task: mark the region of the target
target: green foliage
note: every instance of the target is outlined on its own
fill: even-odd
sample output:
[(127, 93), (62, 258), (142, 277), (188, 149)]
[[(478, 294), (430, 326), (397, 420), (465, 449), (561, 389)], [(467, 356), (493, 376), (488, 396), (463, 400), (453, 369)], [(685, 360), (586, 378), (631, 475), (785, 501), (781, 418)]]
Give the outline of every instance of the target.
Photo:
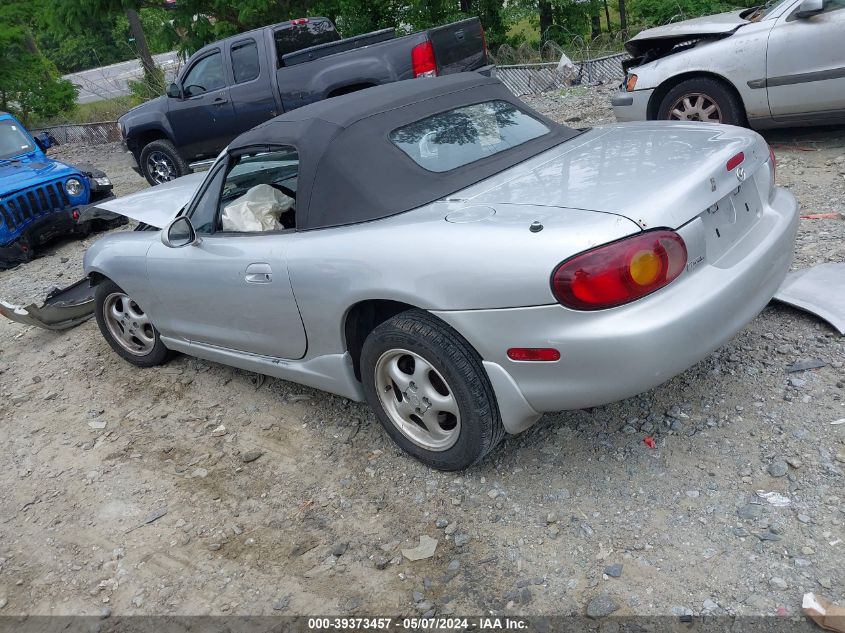
[(70, 113), (63, 113), (50, 117), (39, 117), (33, 116), (30, 125), (34, 128), (39, 128), (72, 123), (91, 123), (115, 120), (132, 108), (143, 102), (133, 96), (129, 95), (79, 105)]
[[(169, 52), (178, 46), (179, 38), (171, 23), (172, 16), (167, 10), (155, 8), (140, 9), (140, 15), (143, 28), (151, 53), (155, 54)], [(122, 54), (127, 60), (137, 56), (137, 52), (132, 41), (128, 20), (125, 14), (121, 13), (112, 17), (111, 39), (122, 49)]]
[(139, 103), (162, 95), (165, 90), (165, 80), (164, 73), (160, 68), (156, 68), (153, 73), (145, 73), (143, 79), (139, 80), (128, 80), (128, 84), (132, 95)]
[(632, 22), (641, 26), (649, 26), (660, 25), (675, 21), (732, 10), (738, 6), (736, 3), (722, 0), (630, 0), (628, 4), (629, 18)]
[(42, 55), (32, 34), (36, 14), (39, 8), (38, 4), (24, 0), (5, 0), (0, 6), (0, 50), (4, 51), (0, 59), (0, 109), (13, 111), (26, 125), (35, 116), (53, 116), (74, 107), (77, 91), (76, 87), (68, 81), (60, 79), (54, 65)]

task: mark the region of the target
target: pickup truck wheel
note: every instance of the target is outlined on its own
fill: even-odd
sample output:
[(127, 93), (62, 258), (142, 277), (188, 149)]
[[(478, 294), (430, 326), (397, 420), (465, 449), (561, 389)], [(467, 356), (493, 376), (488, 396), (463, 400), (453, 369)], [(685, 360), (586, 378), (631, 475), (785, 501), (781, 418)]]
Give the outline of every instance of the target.
[(130, 363), (140, 367), (150, 367), (162, 364), (168, 360), (171, 354), (161, 341), (159, 334), (139, 305), (126, 293), (112, 281), (106, 280), (95, 287), (95, 316), (102, 334), (113, 350)]
[(141, 169), (145, 177), (152, 186), (170, 181), (191, 172), (190, 168), (186, 162), (179, 154), (175, 147), (169, 140), (161, 139), (149, 143), (142, 149), (139, 160)]
[(685, 120), (746, 126), (746, 115), (743, 105), (737, 95), (726, 84), (714, 79), (702, 77), (685, 80), (673, 88), (663, 97), (658, 113), (658, 119), (667, 120)]
[(364, 342), (361, 357), (361, 369), (365, 395), (385, 430), (401, 448), (430, 467), (446, 471), (462, 470), (480, 461), (503, 439), (504, 431), (494, 393), (477, 352), (455, 331), (431, 315), (421, 310), (408, 310), (377, 326)]

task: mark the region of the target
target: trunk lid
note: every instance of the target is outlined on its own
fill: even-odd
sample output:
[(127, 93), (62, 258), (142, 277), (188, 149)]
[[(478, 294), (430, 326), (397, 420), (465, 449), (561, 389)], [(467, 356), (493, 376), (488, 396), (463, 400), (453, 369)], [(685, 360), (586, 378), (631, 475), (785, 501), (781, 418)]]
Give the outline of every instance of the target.
[(476, 17), (428, 30), (428, 35), (434, 50), (436, 62), (441, 75), (476, 70), (486, 64), (486, 52), (483, 41), (483, 32), (481, 22)]
[[(769, 185), (768, 168), (763, 168), (765, 182), (755, 182), (756, 175), (769, 157), (767, 144), (757, 133), (737, 127), (683, 122), (642, 122), (596, 128), (504, 172), (449, 197), (481, 205), (517, 204), (576, 209), (620, 215), (633, 221), (643, 229), (662, 227), (676, 229), (704, 213), (736, 190), (743, 182), (756, 186), (745, 189), (759, 201)], [(738, 178), (737, 169), (727, 170), (727, 161), (741, 152), (744, 156), (742, 167), (744, 180)]]

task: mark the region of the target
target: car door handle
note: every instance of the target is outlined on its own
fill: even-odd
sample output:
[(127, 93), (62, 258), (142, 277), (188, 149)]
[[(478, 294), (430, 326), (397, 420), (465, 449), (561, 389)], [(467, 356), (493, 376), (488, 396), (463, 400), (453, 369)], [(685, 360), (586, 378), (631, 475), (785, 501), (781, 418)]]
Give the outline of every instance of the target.
[(245, 273), (245, 279), (247, 283), (268, 283), (272, 282), (272, 270), (269, 264), (263, 263), (254, 263), (247, 266)]
[(221, 97), (217, 97), (213, 102), (214, 105), (222, 105), (228, 103), (228, 99), (223, 98)]

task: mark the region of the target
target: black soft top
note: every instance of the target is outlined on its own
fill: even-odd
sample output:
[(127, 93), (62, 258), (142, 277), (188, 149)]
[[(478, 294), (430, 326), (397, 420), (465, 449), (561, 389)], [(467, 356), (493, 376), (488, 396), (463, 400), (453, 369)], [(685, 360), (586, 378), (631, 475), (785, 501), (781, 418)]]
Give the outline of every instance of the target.
[[(237, 155), (290, 144), (297, 149), (300, 163), (297, 190), (297, 229), (304, 230), (346, 225), (384, 218), (416, 208), (445, 197), (528, 159), (578, 134), (576, 130), (560, 125), (533, 111), (520, 101), (498, 80), (475, 73), (461, 73), (443, 77), (400, 81), (325, 100), (291, 111), (264, 123), (239, 136), (229, 145), (229, 154)], [(547, 134), (447, 172), (435, 173), (424, 169), (391, 142), (388, 135), (397, 128), (447, 110), (491, 100), (506, 101), (541, 121), (551, 130)]]

